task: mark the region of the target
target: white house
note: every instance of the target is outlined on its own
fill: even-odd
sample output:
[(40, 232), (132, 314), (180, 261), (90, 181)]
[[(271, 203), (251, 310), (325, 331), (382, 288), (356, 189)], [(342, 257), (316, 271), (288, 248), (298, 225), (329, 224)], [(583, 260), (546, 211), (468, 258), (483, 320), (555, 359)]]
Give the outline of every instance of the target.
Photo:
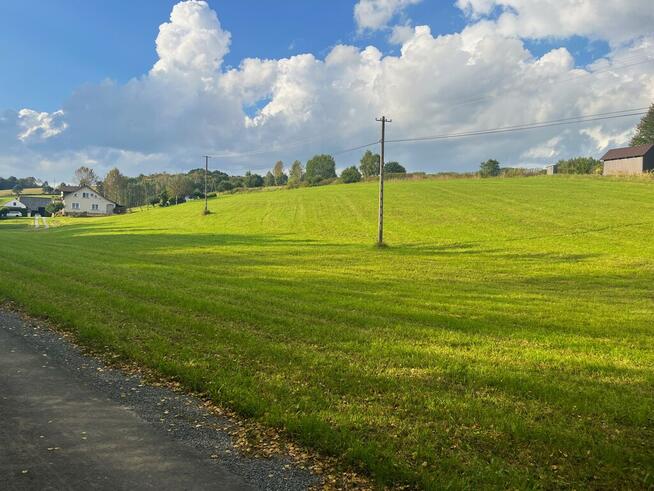
[(62, 200), (64, 205), (63, 211), (64, 215), (75, 216), (94, 216), (109, 215), (113, 214), (117, 204), (103, 196), (95, 190), (87, 186), (81, 186), (79, 187), (66, 187), (61, 189)]
[(2, 204), (0, 207), (14, 208), (21, 209), (27, 209), (27, 206), (21, 202), (18, 198), (12, 200)]

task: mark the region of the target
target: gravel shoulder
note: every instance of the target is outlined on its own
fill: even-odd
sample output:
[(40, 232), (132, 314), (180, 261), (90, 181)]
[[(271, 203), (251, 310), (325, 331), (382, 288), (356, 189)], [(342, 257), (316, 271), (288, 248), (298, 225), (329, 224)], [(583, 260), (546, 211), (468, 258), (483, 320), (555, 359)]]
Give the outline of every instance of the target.
[(235, 421), (217, 416), (206, 409), (202, 400), (144, 381), (141, 376), (108, 367), (99, 360), (86, 355), (60, 335), (37, 322), (26, 321), (16, 314), (0, 308), (0, 458), (0, 472), (3, 489), (191, 489), (245, 490), (249, 489), (298, 490), (322, 485), (320, 479), (288, 457), (258, 458), (245, 455), (235, 447), (232, 436)]

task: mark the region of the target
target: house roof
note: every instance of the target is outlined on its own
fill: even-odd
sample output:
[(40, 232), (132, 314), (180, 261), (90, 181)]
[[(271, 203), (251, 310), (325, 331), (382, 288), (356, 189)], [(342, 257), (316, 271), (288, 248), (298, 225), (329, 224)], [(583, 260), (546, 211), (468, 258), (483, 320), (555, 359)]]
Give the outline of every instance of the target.
[(65, 186), (61, 186), (57, 189), (62, 193), (69, 193), (77, 191), (83, 187), (84, 186), (69, 186), (63, 185)]
[(645, 144), (636, 146), (613, 149), (609, 150), (601, 159), (602, 161), (623, 159), (643, 156), (647, 153), (653, 148), (654, 148), (654, 144)]

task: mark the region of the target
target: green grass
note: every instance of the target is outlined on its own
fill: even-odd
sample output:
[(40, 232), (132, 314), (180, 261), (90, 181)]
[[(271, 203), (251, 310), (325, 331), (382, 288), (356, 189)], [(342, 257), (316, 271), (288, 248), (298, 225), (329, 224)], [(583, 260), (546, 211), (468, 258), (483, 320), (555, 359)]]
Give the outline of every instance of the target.
[(59, 221), (62, 226), (37, 231), (15, 223), (0, 223), (0, 295), (67, 326), (85, 343), (101, 348), (105, 346), (210, 395), (216, 401), (272, 426), (283, 427), (298, 440), (368, 471), (379, 484), (407, 483), (420, 488), (642, 488), (654, 485), (654, 182), (574, 177), (537, 177), (528, 179), (432, 180), (387, 183), (386, 248), (376, 248), (376, 185), (371, 183), (225, 196), (209, 202), (213, 215), (203, 216), (201, 202), (113, 217)]

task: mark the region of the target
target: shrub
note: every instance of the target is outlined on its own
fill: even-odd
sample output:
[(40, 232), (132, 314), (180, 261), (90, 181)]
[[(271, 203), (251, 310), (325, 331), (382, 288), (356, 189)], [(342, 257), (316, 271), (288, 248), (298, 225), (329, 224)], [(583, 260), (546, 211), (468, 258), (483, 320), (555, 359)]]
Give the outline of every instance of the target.
[(235, 187), (234, 186), (231, 182), (227, 181), (221, 181), (216, 188), (218, 192), (226, 192), (231, 190)]
[(50, 214), (53, 215), (57, 213), (63, 209), (65, 205), (61, 202), (57, 201), (56, 202), (52, 202), (46, 206), (45, 211)]
[(591, 157), (577, 157), (565, 160), (559, 160), (556, 165), (556, 173), (561, 174), (602, 174), (603, 166), (602, 162)]
[(361, 174), (358, 169), (354, 166), (350, 166), (342, 171), (341, 178), (344, 183), (352, 183), (361, 181)]
[(398, 173), (405, 174), (406, 170), (402, 165), (397, 162), (393, 161), (384, 164), (384, 172), (387, 173)]

